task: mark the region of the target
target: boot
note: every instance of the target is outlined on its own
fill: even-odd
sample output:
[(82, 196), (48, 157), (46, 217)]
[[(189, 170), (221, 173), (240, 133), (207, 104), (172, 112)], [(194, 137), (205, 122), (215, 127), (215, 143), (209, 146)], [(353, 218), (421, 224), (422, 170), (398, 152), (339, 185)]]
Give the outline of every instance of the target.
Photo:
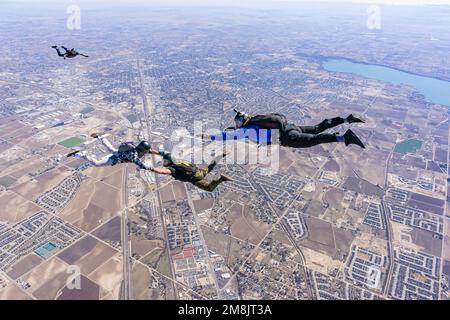
[(78, 153), (80, 151), (75, 151), (71, 152), (68, 154), (67, 153), (67, 157), (71, 157)]
[(234, 181), (234, 179), (228, 176), (221, 174), (221, 180), (225, 182), (226, 181)]
[(355, 144), (359, 146), (364, 149), (365, 147), (361, 140), (359, 139), (353, 131), (349, 129), (350, 130), (347, 130), (343, 136), (344, 136), (344, 141), (346, 146), (350, 145), (351, 144)]
[(346, 119), (347, 122), (350, 123), (363, 123), (365, 122), (361, 119), (357, 117), (352, 114), (350, 114)]

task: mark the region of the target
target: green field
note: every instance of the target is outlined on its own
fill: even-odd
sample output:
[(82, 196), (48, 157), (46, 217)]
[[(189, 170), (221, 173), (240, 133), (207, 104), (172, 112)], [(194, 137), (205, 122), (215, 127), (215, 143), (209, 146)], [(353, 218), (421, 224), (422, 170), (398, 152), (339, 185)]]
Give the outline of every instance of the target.
[(132, 124), (138, 121), (139, 118), (138, 117), (136, 114), (130, 114), (126, 115), (126, 117), (131, 124), (132, 122)]
[(73, 138), (69, 138), (63, 141), (59, 142), (59, 144), (67, 148), (71, 148), (80, 144), (84, 142), (84, 140), (80, 138), (76, 137), (71, 137)]
[(95, 110), (93, 107), (89, 106), (86, 107), (82, 110), (79, 112), (83, 114), (89, 113)]
[(410, 139), (397, 143), (394, 149), (394, 153), (395, 152), (403, 154), (412, 153), (416, 153), (421, 147), (423, 142), (419, 140), (413, 139)]
[(6, 188), (7, 188), (12, 185), (16, 182), (16, 179), (13, 178), (9, 176), (2, 176), (4, 177), (0, 177), (0, 185)]

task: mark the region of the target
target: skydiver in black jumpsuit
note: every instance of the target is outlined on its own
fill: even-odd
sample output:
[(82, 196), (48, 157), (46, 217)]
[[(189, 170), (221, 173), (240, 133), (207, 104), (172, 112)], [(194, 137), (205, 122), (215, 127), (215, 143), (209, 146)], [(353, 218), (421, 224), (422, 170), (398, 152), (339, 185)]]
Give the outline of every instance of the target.
[(56, 46), (52, 46), (57, 52), (58, 56), (65, 58), (63, 59), (70, 58), (74, 58), (79, 55), (85, 57), (89, 57), (86, 55), (82, 54), (78, 52), (73, 48), (69, 50), (66, 47), (62, 46), (60, 47), (66, 51), (63, 53), (61, 53), (60, 49)]

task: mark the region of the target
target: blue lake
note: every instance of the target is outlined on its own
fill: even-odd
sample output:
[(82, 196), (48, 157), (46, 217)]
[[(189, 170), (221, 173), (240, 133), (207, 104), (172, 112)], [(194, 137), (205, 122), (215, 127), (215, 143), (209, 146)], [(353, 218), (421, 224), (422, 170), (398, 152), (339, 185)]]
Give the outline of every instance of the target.
[(322, 62), (323, 68), (328, 71), (337, 72), (350, 73), (372, 79), (379, 80), (396, 84), (405, 84), (413, 87), (426, 98), (428, 102), (445, 105), (450, 107), (450, 82), (429, 77), (421, 76), (382, 66), (358, 63), (343, 59), (327, 59)]

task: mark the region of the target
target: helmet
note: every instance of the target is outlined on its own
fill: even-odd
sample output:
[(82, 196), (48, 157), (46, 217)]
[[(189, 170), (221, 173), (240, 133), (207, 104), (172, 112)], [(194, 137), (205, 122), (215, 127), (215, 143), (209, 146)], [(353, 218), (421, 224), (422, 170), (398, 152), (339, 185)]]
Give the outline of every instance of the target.
[(245, 120), (249, 118), (250, 116), (247, 114), (243, 112), (239, 111), (236, 110), (236, 109), (232, 109), (236, 112), (236, 115), (234, 119), (237, 120)]
[(146, 141), (141, 141), (136, 147), (137, 151), (140, 152), (145, 152), (150, 150), (151, 148), (148, 142)]
[(250, 117), (249, 115), (243, 112), (238, 111), (235, 109), (233, 109), (236, 113), (235, 119), (234, 117), (235, 122), (239, 122), (241, 125), (245, 123), (245, 121), (249, 119)]

